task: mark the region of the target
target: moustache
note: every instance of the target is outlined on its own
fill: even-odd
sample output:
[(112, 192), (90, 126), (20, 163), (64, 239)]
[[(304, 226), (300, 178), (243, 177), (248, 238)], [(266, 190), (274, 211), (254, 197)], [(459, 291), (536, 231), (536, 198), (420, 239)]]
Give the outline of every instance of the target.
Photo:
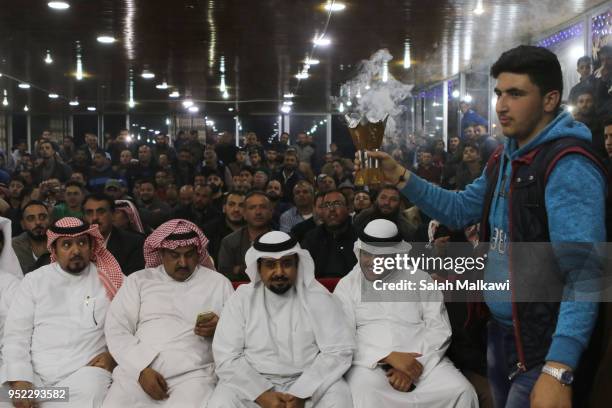
[(77, 255), (69, 259), (70, 262), (79, 261), (83, 261), (83, 257), (79, 255)]
[(272, 283), (273, 282), (287, 282), (289, 281), (288, 277), (284, 276), (275, 276), (271, 278)]

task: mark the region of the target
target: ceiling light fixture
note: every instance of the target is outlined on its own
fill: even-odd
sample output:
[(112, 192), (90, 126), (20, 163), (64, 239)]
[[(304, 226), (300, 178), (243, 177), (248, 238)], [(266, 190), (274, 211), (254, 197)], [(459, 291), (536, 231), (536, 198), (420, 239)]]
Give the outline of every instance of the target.
[(335, 12), (342, 11), (346, 8), (346, 4), (336, 1), (329, 1), (324, 5), (324, 9), (328, 11)]
[(17, 86), (21, 89), (30, 89), (30, 84), (26, 83), (21, 83)]
[(313, 40), (314, 45), (317, 46), (327, 46), (331, 44), (331, 40), (327, 38), (323, 35), (320, 36), (316, 35)]
[(224, 91), (222, 95), (223, 99), (228, 99), (229, 97), (229, 93), (226, 91), (228, 90)]
[(178, 98), (180, 97), (180, 93), (178, 91), (174, 91), (168, 95), (170, 96), (168, 97), (173, 98)]
[(70, 106), (79, 106), (79, 101), (76, 99), (72, 100), (69, 103)]
[(50, 53), (50, 50), (48, 50), (47, 49), (46, 54), (44, 61), (48, 65), (53, 63), (53, 60)]
[(70, 8), (70, 4), (68, 2), (62, 1), (52, 1), (48, 2), (48, 7), (57, 10), (65, 10), (69, 8)]
[(155, 78), (155, 74), (147, 69), (144, 69), (142, 73), (141, 72), (141, 77), (145, 79), (151, 79)]
[(305, 71), (303, 71), (295, 75), (295, 79), (296, 78), (300, 80), (309, 78), (309, 74)]
[(7, 94), (7, 90), (5, 88), (4, 90), (4, 97), (2, 103), (3, 107), (4, 105), (5, 107), (9, 105)]
[(283, 113), (287, 114), (291, 112), (291, 106), (287, 105), (283, 105), (280, 109), (282, 113)]
[(404, 69), (409, 69), (411, 66), (411, 56), (410, 43), (408, 39), (405, 42), (404, 56), (404, 60), (403, 63)]
[(97, 37), (97, 41), (100, 43), (105, 44), (111, 44), (117, 41), (116, 40), (113, 36), (106, 35), (102, 35)]
[(131, 98), (128, 102), (129, 109), (130, 108), (134, 108), (136, 104), (134, 100), (132, 99)]
[(161, 90), (165, 90), (169, 88), (169, 87), (166, 81), (162, 82), (164, 83), (158, 84), (157, 83), (156, 88)]
[(28, 113), (29, 109), (28, 105), (25, 105), (23, 109), (26, 113), (27, 111)]
[(308, 58), (304, 60), (304, 63), (309, 66), (316, 65), (317, 65), (321, 62), (318, 59)]
[(92, 106), (90, 106), (86, 108), (88, 109), (86, 110), (91, 111), (96, 111), (96, 107)]
[(293, 98), (295, 95), (292, 93), (287, 93), (283, 95), (284, 98), (289, 99)]
[(47, 96), (51, 99), (58, 99), (59, 97), (59, 95), (55, 93), (51, 93)]
[(233, 112), (234, 110), (234, 108), (233, 107), (229, 107), (228, 110), (229, 112)]
[(81, 53), (81, 47), (80, 42), (77, 41), (77, 56), (76, 75), (76, 79), (80, 82), (83, 78), (83, 67)]
[(200, 109), (196, 106), (190, 106), (188, 109), (189, 112), (193, 113), (197, 113), (199, 110)]
[(188, 108), (192, 107), (194, 104), (194, 102), (192, 100), (188, 99), (182, 102), (183, 107)]

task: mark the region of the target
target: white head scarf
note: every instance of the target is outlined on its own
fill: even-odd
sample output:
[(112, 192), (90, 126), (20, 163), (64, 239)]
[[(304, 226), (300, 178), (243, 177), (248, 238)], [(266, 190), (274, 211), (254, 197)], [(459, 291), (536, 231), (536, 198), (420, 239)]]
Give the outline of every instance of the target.
[(20, 279), (23, 278), (24, 275), (15, 252), (12, 246), (12, 233), (11, 220), (0, 216), (0, 227), (1, 227), (4, 240), (4, 245), (2, 250), (0, 253), (0, 270), (15, 276)]
[(323, 352), (330, 352), (355, 348), (354, 339), (343, 312), (339, 303), (326, 288), (315, 279), (314, 270), (314, 262), (309, 252), (301, 248), (296, 239), (283, 232), (277, 231), (272, 231), (263, 235), (254, 241), (253, 245), (247, 252), (245, 257), (246, 265), (246, 273), (251, 281), (250, 285), (256, 289), (263, 285), (258, 269), (257, 260), (261, 258), (279, 259), (285, 256), (297, 254), (299, 258), (295, 286), (298, 298), (308, 315), (313, 329), (318, 347)]
[(396, 224), (386, 219), (375, 219), (368, 223), (364, 229), (359, 234), (354, 246), (354, 252), (359, 260), (360, 251), (363, 250), (374, 255), (390, 255), (404, 253), (409, 253), (412, 248), (412, 246), (403, 240)]

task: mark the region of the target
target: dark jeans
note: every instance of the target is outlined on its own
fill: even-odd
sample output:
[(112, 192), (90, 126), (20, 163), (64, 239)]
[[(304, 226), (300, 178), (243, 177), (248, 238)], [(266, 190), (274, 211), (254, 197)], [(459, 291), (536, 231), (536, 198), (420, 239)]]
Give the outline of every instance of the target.
[(487, 367), (489, 382), (494, 402), (495, 408), (528, 408), (530, 405), (530, 393), (541, 373), (542, 365), (539, 365), (530, 369), (526, 372), (518, 374), (511, 382), (508, 377), (510, 373), (508, 363), (506, 358), (508, 354), (507, 350), (514, 350), (515, 346), (513, 328), (504, 326), (492, 319), (489, 323), (488, 328)]

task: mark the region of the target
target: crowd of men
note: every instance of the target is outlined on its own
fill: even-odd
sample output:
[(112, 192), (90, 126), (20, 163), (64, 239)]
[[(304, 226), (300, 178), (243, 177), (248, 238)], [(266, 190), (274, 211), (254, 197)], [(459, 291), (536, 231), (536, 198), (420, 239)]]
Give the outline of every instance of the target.
[[(534, 47), (519, 47), (503, 55), (490, 73), (497, 80), (498, 116), (506, 141), (490, 136), (486, 122), (464, 102), (461, 134), (449, 136), (447, 147), (442, 139), (409, 135), (373, 154), (385, 162), (385, 182), (376, 189), (353, 185), (360, 164), (332, 143), (323, 157), (318, 157), (312, 135), (281, 133), (271, 144), (249, 131), (237, 146), (232, 133), (208, 134), (194, 130), (155, 136), (155, 143), (133, 143), (127, 129), (101, 143), (96, 135), (86, 133), (83, 146), (76, 146), (72, 137), (43, 132), (28, 153), (25, 143), (17, 143), (0, 170), (0, 221), (3, 233), (0, 255), (0, 327), (3, 331), (0, 380), (14, 391), (40, 387), (70, 387), (70, 406), (123, 406), (214, 407), (333, 407), (412, 406), (431, 407), (520, 406), (531, 398), (534, 407), (564, 406), (569, 395), (558, 390), (553, 374), (539, 374), (545, 368), (575, 371), (597, 319), (596, 307), (561, 305), (541, 332), (545, 343), (525, 358), (504, 340), (518, 335), (512, 329), (519, 316), (532, 329), (531, 311), (505, 308), (510, 303), (470, 305), (429, 298), (414, 302), (364, 302), (360, 297), (363, 281), (372, 282), (373, 257), (419, 251), (436, 256), (449, 243), (466, 243), (468, 249), (490, 240), (488, 277), (504, 281), (509, 270), (505, 246), (508, 242), (564, 239), (592, 242), (605, 242), (605, 168), (612, 168), (612, 122), (600, 112), (610, 112), (610, 102), (603, 93), (588, 104), (583, 99), (612, 76), (612, 52), (604, 47), (595, 77), (578, 61), (581, 83), (571, 91), (578, 104), (573, 117), (561, 107), (555, 55)], [(539, 217), (544, 236), (508, 224), (511, 181), (516, 159), (553, 146), (564, 154), (566, 146), (553, 144), (563, 137), (579, 147), (570, 158), (560, 155), (546, 172), (546, 217)], [(429, 280), (453, 279), (440, 270), (423, 271)], [(555, 224), (574, 216), (574, 230)], [(15, 406), (30, 407), (33, 401), (13, 399)], [(518, 367), (509, 382), (506, 365)], [(531, 98), (532, 105), (525, 109), (520, 98)], [(491, 368), (491, 353), (500, 360)], [(522, 239), (508, 233), (513, 226)]]

